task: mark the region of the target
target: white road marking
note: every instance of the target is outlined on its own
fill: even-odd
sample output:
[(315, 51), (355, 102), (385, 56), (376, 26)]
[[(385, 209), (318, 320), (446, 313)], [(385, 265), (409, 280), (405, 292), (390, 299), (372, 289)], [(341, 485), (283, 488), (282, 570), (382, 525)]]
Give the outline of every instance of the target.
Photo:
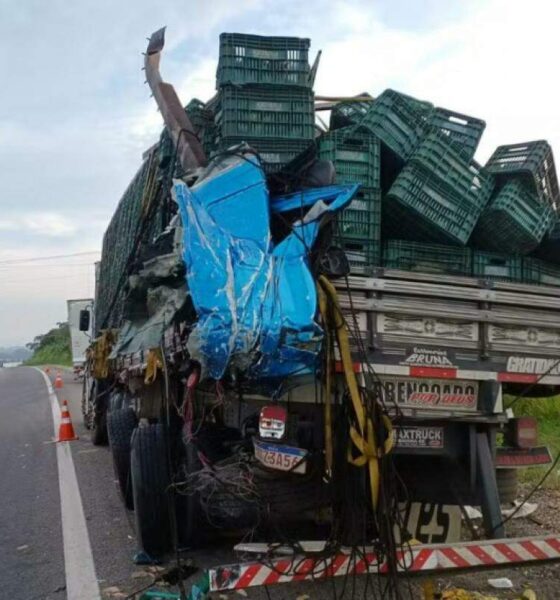
[[(100, 594), (90, 542), (70, 446), (69, 442), (57, 443), (57, 456), (61, 509), (67, 600), (100, 600)], [(61, 418), (59, 404), (48, 376), (40, 369), (36, 368), (42, 375), (47, 386), (53, 419), (55, 439), (58, 435), (58, 431)]]

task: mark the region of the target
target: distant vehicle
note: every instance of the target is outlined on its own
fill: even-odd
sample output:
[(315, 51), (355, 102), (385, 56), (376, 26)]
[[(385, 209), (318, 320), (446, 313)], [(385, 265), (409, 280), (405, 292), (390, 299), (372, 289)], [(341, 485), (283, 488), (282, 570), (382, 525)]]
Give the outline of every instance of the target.
[(83, 313), (91, 311), (93, 304), (93, 299), (67, 299), (68, 315), (68, 319), (71, 341), (72, 362), (73, 366), (74, 376), (77, 379), (82, 378), (86, 359), (86, 352), (91, 340), (91, 328), (88, 324), (84, 331), (81, 327), (81, 320)]

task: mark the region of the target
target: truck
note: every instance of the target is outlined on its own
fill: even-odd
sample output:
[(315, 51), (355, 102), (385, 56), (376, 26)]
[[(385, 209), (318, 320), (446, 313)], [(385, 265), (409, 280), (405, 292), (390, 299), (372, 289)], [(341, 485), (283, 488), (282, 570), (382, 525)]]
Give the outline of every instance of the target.
[(68, 320), (70, 335), (73, 372), (75, 379), (81, 379), (86, 361), (86, 352), (91, 343), (91, 327), (88, 326), (84, 328), (84, 324), (80, 322), (80, 315), (84, 315), (82, 311), (91, 311), (93, 307), (93, 299), (68, 299), (67, 304)]
[[(96, 281), (94, 342), (89, 349), (83, 413), (95, 445), (109, 442), (123, 503), (134, 513), (141, 562), (163, 556), (179, 546), (197, 547), (211, 529), (252, 531), (255, 540), (295, 547), (304, 539), (324, 539), (328, 549), (374, 547), (386, 556), (413, 541), (431, 544), (458, 542), (466, 506), (481, 506), (484, 532), (489, 539), (505, 538), (505, 523), (500, 506), (516, 500), (518, 469), (551, 464), (549, 449), (539, 444), (536, 420), (513, 413), (517, 398), (556, 395), (560, 388), (560, 288), (475, 276), (454, 275), (376, 266), (361, 273), (351, 268), (348, 251), (336, 244), (336, 219), (359, 197), (360, 185), (335, 182), (333, 163), (307, 151), (279, 174), (266, 172), (264, 152), (258, 153), (244, 139), (209, 158), (201, 133), (169, 84), (159, 74), (163, 29), (151, 36), (145, 58), (146, 78), (166, 125), (159, 142), (144, 153), (142, 165), (125, 192), (106, 231)], [(221, 572), (222, 589), (233, 589), (240, 579)], [(220, 112), (214, 98), (204, 108)]]

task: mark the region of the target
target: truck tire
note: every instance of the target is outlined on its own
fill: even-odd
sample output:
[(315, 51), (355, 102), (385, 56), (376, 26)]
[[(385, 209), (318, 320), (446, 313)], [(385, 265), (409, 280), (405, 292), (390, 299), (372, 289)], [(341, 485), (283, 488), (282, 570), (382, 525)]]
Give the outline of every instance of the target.
[[(176, 506), (178, 537), (181, 547), (192, 549), (200, 545), (204, 531), (203, 523), (205, 522), (202, 512), (198, 493), (189, 493), (176, 495)], [(186, 474), (191, 474), (201, 469), (202, 467), (194, 444), (188, 443), (185, 448), (184, 466)]]
[(500, 503), (505, 504), (513, 503), (517, 499), (518, 493), (518, 474), (517, 469), (496, 469), (496, 478)]
[(137, 539), (140, 547), (144, 553), (151, 557), (161, 556), (171, 549), (170, 502), (168, 489), (170, 482), (169, 466), (167, 458), (166, 435), (164, 426), (160, 424), (151, 424), (146, 426), (138, 427), (134, 430), (131, 441), (131, 475)]
[(129, 510), (133, 510), (134, 505), (133, 502), (132, 487), (130, 477), (130, 462), (131, 440), (133, 432), (137, 425), (137, 418), (134, 409), (129, 407), (110, 411), (107, 416), (107, 427), (109, 436), (109, 440), (113, 461), (113, 465), (122, 499), (125, 505)]

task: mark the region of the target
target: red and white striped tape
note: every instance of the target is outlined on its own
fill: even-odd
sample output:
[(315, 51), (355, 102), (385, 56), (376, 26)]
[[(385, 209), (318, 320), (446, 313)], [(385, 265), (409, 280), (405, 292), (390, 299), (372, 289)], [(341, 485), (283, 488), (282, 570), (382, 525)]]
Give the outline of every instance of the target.
[[(560, 537), (550, 536), (469, 542), (444, 545), (423, 545), (413, 546), (397, 555), (397, 567), (400, 572), (441, 571), (457, 569), (475, 569), (490, 568), (506, 564), (560, 560)], [(259, 562), (242, 563), (212, 568), (208, 572), (211, 592), (223, 591), (298, 581), (369, 573), (374, 574), (386, 574), (389, 566), (386, 561), (378, 562), (377, 554), (341, 553), (327, 558), (302, 557), (272, 558)]]

